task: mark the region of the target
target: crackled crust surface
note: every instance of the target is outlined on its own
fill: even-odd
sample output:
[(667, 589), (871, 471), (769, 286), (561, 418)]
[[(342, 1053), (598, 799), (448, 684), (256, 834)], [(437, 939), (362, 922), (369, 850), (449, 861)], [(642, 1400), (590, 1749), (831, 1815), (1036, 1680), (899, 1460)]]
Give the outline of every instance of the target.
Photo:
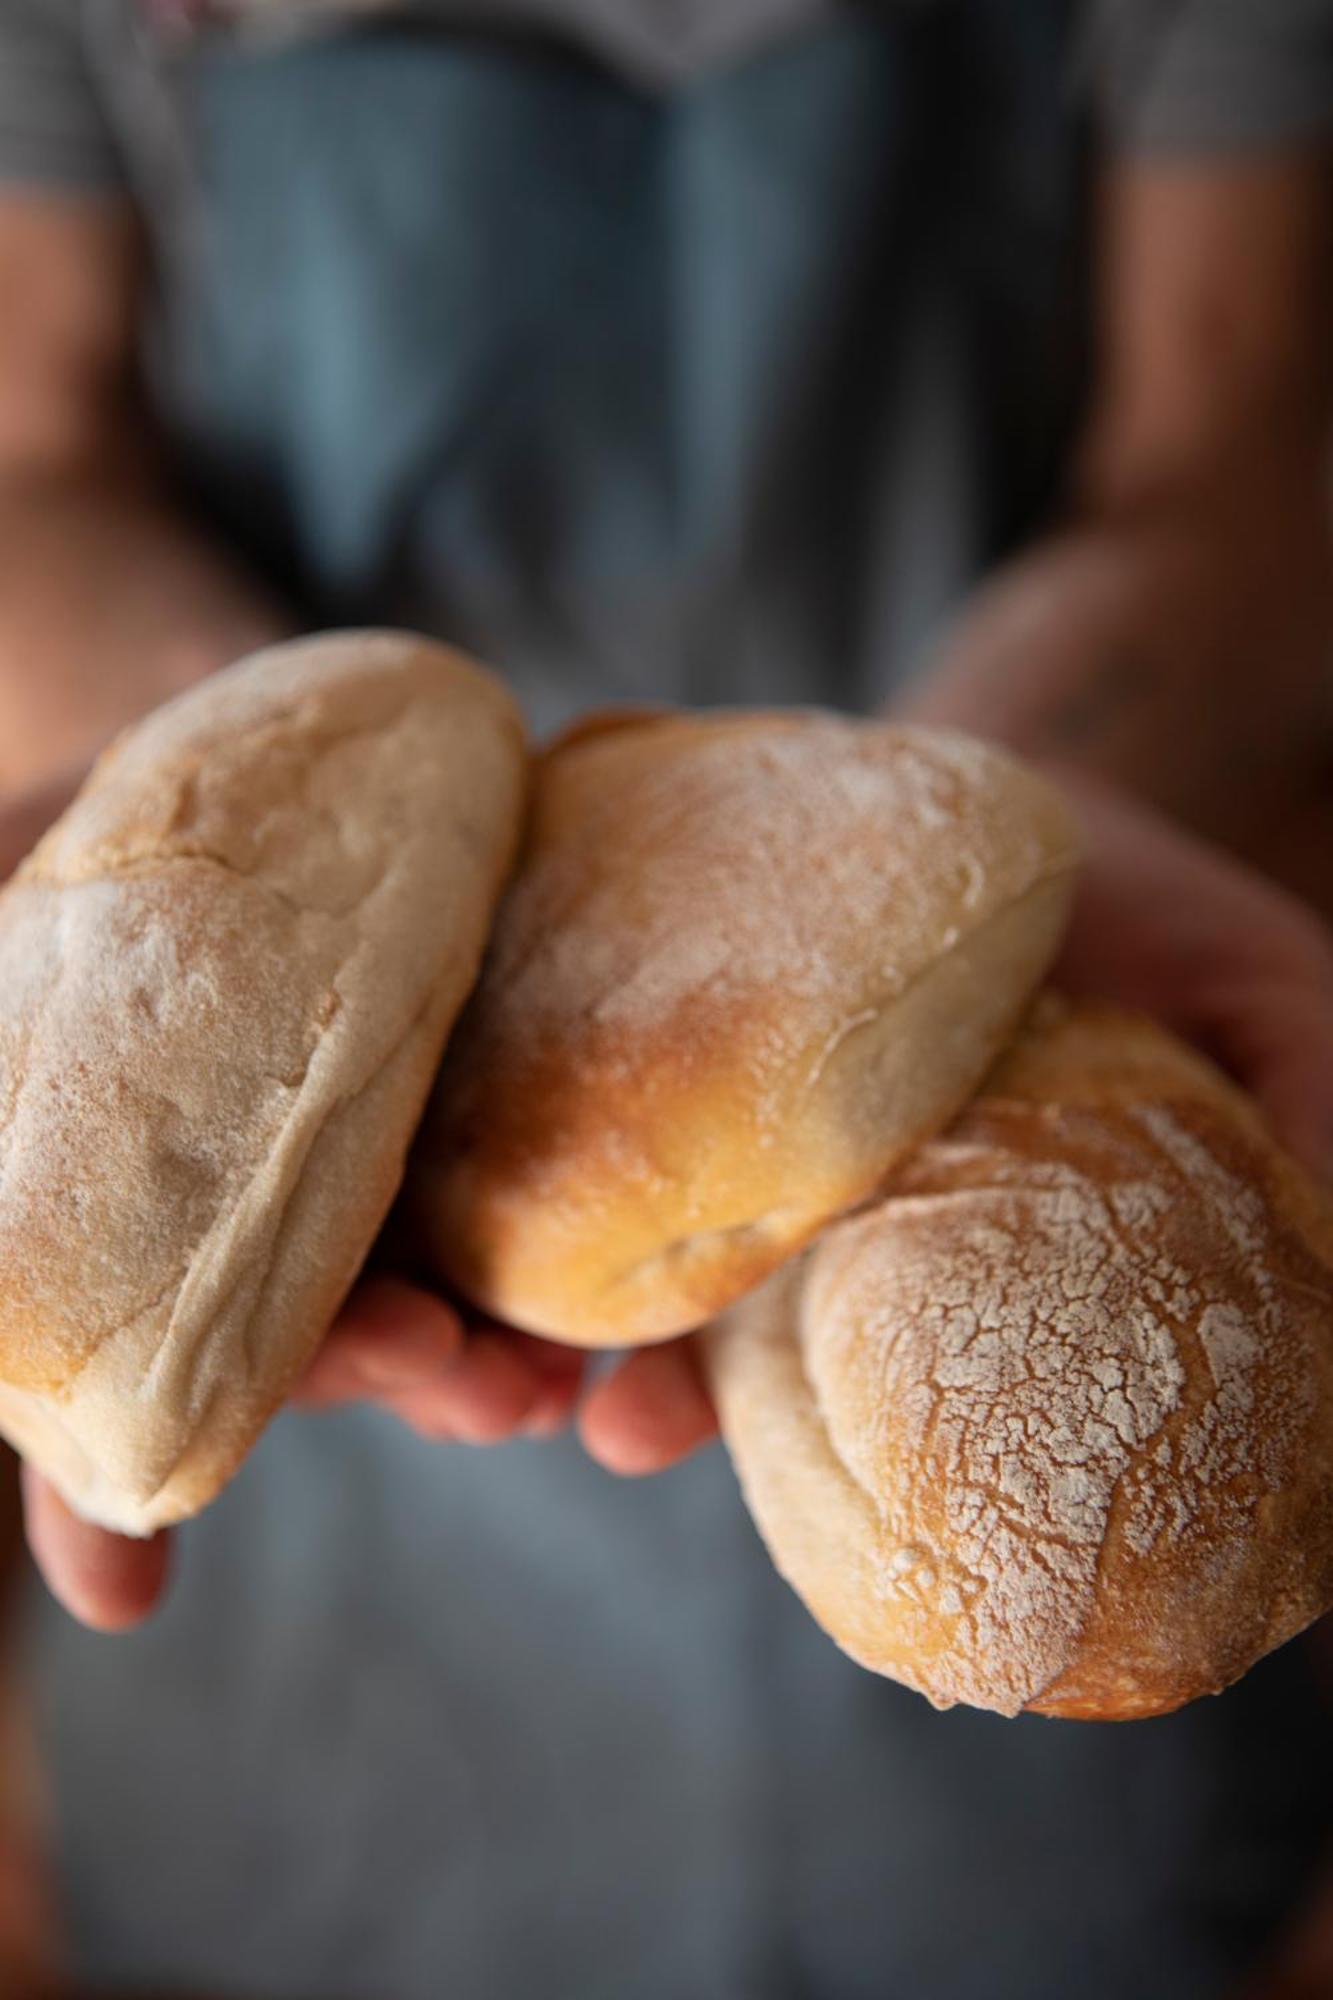
[(1238, 1093), (1154, 1028), (1109, 1014), (1051, 1011), (949, 1134), (916, 1153), (875, 1208), (833, 1229), (803, 1263), (722, 1321), (712, 1352), (725, 1432), (753, 1509), (778, 1564), (825, 1626), (853, 1656), (945, 1703), (1106, 1719), (1158, 1713), (1227, 1684), (1333, 1602), (1333, 1354), (1333, 1245), (1323, 1198), (1276, 1149)]
[(411, 1205), (443, 1274), (488, 1309), (531, 1330), (590, 1345), (654, 1341), (699, 1324), (765, 1275), (831, 1217), (868, 1195), (912, 1140), (946, 1122), (1006, 1040), (1060, 938), (1076, 861), (1074, 832), (1060, 800), (1038, 779), (990, 748), (956, 736), (806, 713), (594, 718), (543, 759), (525, 859), (502, 908), (481, 985), (455, 1040), (414, 1163)]
[(197, 1508), (228, 1476), (313, 1350), (380, 1226), (447, 1031), (475, 976), (491, 910), (513, 853), (523, 801), (526, 756), (516, 712), (495, 681), (445, 649), (390, 635), (345, 635), (261, 654), (157, 712), (111, 749), (73, 806), (0, 896), (0, 1424), (91, 1516), (140, 1531)]

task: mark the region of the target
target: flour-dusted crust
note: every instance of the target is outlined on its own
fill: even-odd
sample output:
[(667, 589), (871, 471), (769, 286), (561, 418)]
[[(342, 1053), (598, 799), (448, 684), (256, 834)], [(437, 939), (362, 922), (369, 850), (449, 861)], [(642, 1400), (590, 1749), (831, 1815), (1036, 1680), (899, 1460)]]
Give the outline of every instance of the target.
[(0, 896), (0, 1427), (90, 1518), (137, 1533), (198, 1510), (231, 1474), (310, 1357), (359, 1268), (389, 1205), (447, 1033), (476, 975), (490, 917), (517, 842), (528, 767), (520, 719), (500, 685), (457, 655), (410, 637), (353, 633), (274, 649), (228, 671), (150, 716), (109, 751), (74, 804)]
[(589, 1345), (652, 1341), (697, 1325), (764, 1276), (833, 1216), (866, 1197), (907, 1147), (958, 1109), (1007, 1038), (1059, 942), (1076, 862), (1072, 822), (1054, 791), (1004, 755), (962, 737), (806, 713), (616, 718), (586, 726), (543, 760), (526, 858), (502, 908), (482, 982), (451, 1050), (408, 1185), (423, 1238), (444, 1273), (484, 1307), (530, 1330)]
[(1247, 1101), (1205, 1064), (1150, 1024), (1094, 1009), (1068, 1014), (1054, 1003), (953, 1130), (914, 1154), (876, 1207), (834, 1228), (802, 1262), (722, 1320), (710, 1351), (725, 1433), (755, 1515), (778, 1564), (822, 1623), (857, 1660), (919, 1689), (936, 1702), (1094, 1718), (1158, 1714), (1226, 1684), (1333, 1604), (1333, 1237), (1326, 1201), (1271, 1141)]

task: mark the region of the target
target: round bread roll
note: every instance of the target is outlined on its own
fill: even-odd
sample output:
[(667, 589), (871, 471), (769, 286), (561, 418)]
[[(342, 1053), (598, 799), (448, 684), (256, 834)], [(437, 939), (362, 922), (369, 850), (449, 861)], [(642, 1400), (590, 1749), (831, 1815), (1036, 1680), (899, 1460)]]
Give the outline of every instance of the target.
[(528, 774), (522, 726), (511, 700), (491, 677), (451, 652), (409, 637), (352, 634), (275, 648), (204, 683), (134, 727), (99, 762), (81, 795), (0, 895), (0, 1428), (86, 1518), (138, 1535), (199, 1510), (230, 1477), (317, 1347), (388, 1211), (447, 1034), (476, 975), (492, 911), (517, 844)]
[(1058, 946), (1077, 858), (1072, 820), (1054, 790), (1002, 754), (962, 737), (815, 714), (749, 713), (598, 718), (554, 746), (542, 763), (525, 859), (501, 910), (483, 978), (452, 1047), (409, 1177), (408, 1207), (436, 1269), (485, 1310), (528, 1330), (586, 1346), (650, 1343), (698, 1325), (765, 1276), (833, 1216), (867, 1197), (904, 1150), (960, 1107), (1009, 1035)]
[(958, 1124), (913, 1155), (877, 1206), (836, 1226), (801, 1261), (730, 1312), (709, 1336), (709, 1360), (725, 1436), (753, 1514), (777, 1565), (825, 1628), (853, 1658), (946, 1704), (1094, 1719), (1148, 1717), (1224, 1687), (1333, 1604), (1333, 1227), (1325, 1196), (1272, 1142), (1245, 1097), (1156, 1026), (1101, 1010), (1067, 1011), (1053, 1002)]

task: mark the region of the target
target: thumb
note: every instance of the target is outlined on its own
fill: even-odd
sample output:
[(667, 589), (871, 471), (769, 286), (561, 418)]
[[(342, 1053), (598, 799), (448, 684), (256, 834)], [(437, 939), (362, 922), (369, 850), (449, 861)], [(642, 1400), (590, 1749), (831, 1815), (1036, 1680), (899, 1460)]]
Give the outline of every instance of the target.
[(81, 774), (70, 773), (43, 785), (39, 790), (27, 792), (7, 802), (0, 801), (0, 882), (6, 880), (17, 868), (72, 799), (81, 781)]
[(27, 1539), (34, 1562), (53, 1596), (77, 1620), (95, 1630), (109, 1633), (126, 1631), (146, 1620), (159, 1602), (167, 1583), (170, 1537), (164, 1533), (143, 1541), (122, 1537), (83, 1521), (67, 1507), (53, 1487), (29, 1466), (23, 1467), (23, 1497)]
[(1311, 967), (1306, 975), (1260, 981), (1246, 991), (1230, 996), (1223, 1016), (1209, 1023), (1217, 1053), (1258, 1101), (1278, 1139), (1316, 1175), (1333, 1182), (1333, 969)]

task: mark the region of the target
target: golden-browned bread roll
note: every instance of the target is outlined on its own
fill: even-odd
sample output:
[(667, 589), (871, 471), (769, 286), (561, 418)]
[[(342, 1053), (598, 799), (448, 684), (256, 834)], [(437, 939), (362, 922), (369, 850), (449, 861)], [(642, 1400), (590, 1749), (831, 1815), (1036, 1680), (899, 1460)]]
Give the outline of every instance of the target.
[(411, 637), (353, 634), (277, 648), (229, 670), (153, 714), (111, 748), (76, 801), (0, 895), (0, 1428), (87, 1518), (138, 1534), (194, 1512), (217, 1494), (312, 1355), (373, 1240), (390, 1202), (447, 1033), (475, 977), (494, 904), (518, 840), (528, 769), (521, 723), (495, 680), (454, 654)]
[(409, 1177), (409, 1206), (438, 1269), (481, 1306), (525, 1329), (586, 1345), (648, 1343), (697, 1325), (767, 1274), (832, 1216), (865, 1198), (912, 1141), (943, 1124), (970, 1093), (1010, 1033), (1058, 944), (1069, 900), (1077, 844), (1065, 806), (1046, 784), (1000, 753), (961, 737), (813, 714), (734, 713), (597, 720), (555, 746), (543, 762), (525, 860), (502, 909), (479, 991), (460, 1026)]
[(751, 1508), (777, 1565), (829, 1633), (859, 1662), (917, 1688), (933, 1701), (1101, 1720), (1154, 1715), (1225, 1686), (1333, 1603), (1333, 1229), (1324, 1195), (1271, 1141), (1247, 1099), (1202, 1061), (1151, 1024), (1096, 1009), (1069, 1014), (1054, 1002), (951, 1131), (915, 1153), (874, 1208), (835, 1226), (808, 1254), (723, 1318), (708, 1345), (725, 1435)]

